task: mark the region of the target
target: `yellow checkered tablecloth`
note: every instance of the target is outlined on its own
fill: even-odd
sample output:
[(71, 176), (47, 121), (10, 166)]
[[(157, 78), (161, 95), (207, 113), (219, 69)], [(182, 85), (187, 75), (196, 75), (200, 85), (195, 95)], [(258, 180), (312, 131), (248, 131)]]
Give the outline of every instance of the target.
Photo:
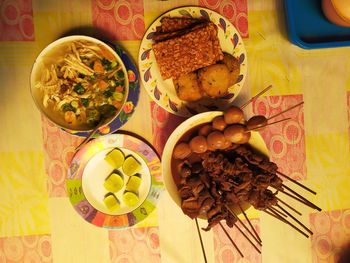
[[(124, 47), (137, 62), (139, 44), (145, 30), (157, 16), (172, 8), (185, 5), (200, 5), (218, 11), (235, 24), (244, 39), (248, 57), (248, 78), (237, 103), (244, 101), (271, 83), (275, 87), (247, 109), (247, 114), (256, 113), (270, 115), (302, 100), (305, 102), (303, 107), (291, 113), (292, 121), (264, 131), (262, 135), (271, 153), (271, 158), (282, 170), (317, 191), (317, 196), (305, 195), (323, 209), (321, 213), (302, 207), (290, 200), (303, 214), (302, 221), (314, 231), (312, 238), (307, 239), (267, 215), (248, 210), (249, 215), (263, 240), (262, 255), (257, 254), (246, 241), (232, 230), (231, 235), (244, 252), (245, 258), (241, 258), (218, 227), (203, 236), (209, 262), (336, 262), (340, 251), (350, 240), (350, 123), (350, 48), (303, 50), (293, 45), (287, 40), (281, 1), (211, 0), (161, 1), (153, 0), (72, 0), (68, 1), (16, 0), (0, 0), (0, 125), (1, 129), (0, 146), (0, 262), (107, 262), (203, 262), (200, 246), (194, 223), (182, 214), (166, 192), (161, 198), (157, 210), (145, 221), (131, 229), (111, 231), (98, 228), (85, 222), (73, 209), (67, 197), (64, 180), (70, 159), (79, 139), (62, 132), (40, 115), (33, 102), (29, 90), (29, 77), (32, 64), (41, 49), (62, 35), (88, 27), (103, 29), (109, 37)], [(150, 101), (146, 91), (141, 87), (140, 100), (131, 119), (123, 128), (141, 135), (161, 149), (170, 130), (174, 128), (175, 122), (170, 121), (173, 117)]]

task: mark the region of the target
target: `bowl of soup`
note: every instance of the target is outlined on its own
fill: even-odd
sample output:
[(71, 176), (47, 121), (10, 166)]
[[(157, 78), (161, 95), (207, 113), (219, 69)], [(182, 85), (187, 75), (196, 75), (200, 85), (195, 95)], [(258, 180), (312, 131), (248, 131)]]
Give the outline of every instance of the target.
[(114, 50), (107, 44), (97, 39), (86, 36), (67, 36), (59, 39), (53, 42), (43, 49), (34, 62), (30, 78), (30, 83), (31, 93), (34, 101), (39, 110), (49, 119), (58, 126), (64, 129), (75, 131), (91, 131), (97, 126), (107, 124), (114, 120), (120, 113), (126, 101), (128, 94), (128, 84), (129, 84), (127, 72), (122, 60)]

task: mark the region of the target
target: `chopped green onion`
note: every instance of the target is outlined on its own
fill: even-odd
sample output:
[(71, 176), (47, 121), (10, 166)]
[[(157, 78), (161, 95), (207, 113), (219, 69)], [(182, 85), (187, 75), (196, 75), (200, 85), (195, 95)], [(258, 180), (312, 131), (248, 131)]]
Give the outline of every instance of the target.
[(122, 70), (119, 70), (118, 72), (117, 70), (116, 77), (121, 80), (124, 79), (124, 72)]
[(116, 86), (124, 86), (124, 81), (116, 81)]
[(88, 107), (89, 103), (89, 99), (87, 98), (81, 98), (80, 100), (82, 105), (85, 107)]
[(113, 92), (111, 90), (107, 89), (103, 92), (103, 95), (107, 98), (112, 96), (113, 94)]
[(112, 69), (112, 65), (111, 67), (112, 61), (111, 63), (108, 59), (104, 58), (101, 60), (103, 67), (104, 65), (105, 70), (109, 70)]
[(71, 111), (75, 112), (76, 110), (70, 103), (66, 103), (62, 105), (61, 108), (63, 112)]
[(85, 88), (79, 83), (75, 85), (73, 89), (77, 94), (81, 95), (85, 92)]
[(115, 87), (108, 87), (103, 93), (103, 95), (107, 98), (111, 97), (112, 96), (114, 91), (115, 91)]

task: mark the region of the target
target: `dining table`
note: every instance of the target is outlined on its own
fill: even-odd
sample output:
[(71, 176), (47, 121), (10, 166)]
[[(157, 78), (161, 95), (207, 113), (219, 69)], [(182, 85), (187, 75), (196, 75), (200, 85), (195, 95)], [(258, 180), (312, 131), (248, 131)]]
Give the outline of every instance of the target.
[[(60, 128), (40, 113), (33, 100), (30, 90), (30, 77), (33, 64), (41, 50), (55, 40), (68, 35), (98, 35), (123, 49), (137, 66), (139, 62), (140, 44), (148, 27), (164, 12), (181, 6), (197, 6), (217, 12), (233, 24), (242, 38), (246, 51), (247, 75), (242, 89), (232, 104), (238, 106), (271, 84), (271, 89), (243, 109), (247, 117), (257, 114), (268, 116), (278, 113), (299, 102), (303, 105), (283, 115), (291, 120), (267, 127), (260, 132), (268, 150), (270, 159), (278, 165), (280, 171), (316, 191), (317, 195), (309, 194), (290, 182), (285, 182), (323, 210), (314, 210), (291, 199), (285, 199), (302, 213), (300, 219), (313, 233), (308, 239), (287, 225), (266, 213), (251, 208), (247, 210), (247, 216), (262, 240), (261, 254), (257, 252), (237, 229), (225, 227), (245, 257), (240, 255), (218, 225), (208, 232), (200, 230), (207, 262), (273, 263), (278, 262), (299, 262), (312, 263), (340, 262), (344, 251), (349, 251), (350, 233), (350, 47), (303, 49), (289, 42), (283, 0), (36, 0), (0, 0), (0, 259), (0, 263), (31, 262), (76, 263), (80, 262), (103, 263), (116, 262), (151, 263), (205, 263), (195, 221), (183, 214), (164, 187), (153, 212), (136, 225), (119, 229), (110, 229), (97, 226), (85, 221), (74, 209), (70, 201), (66, 183), (68, 171), (76, 148), (84, 138)], [(173, 130), (187, 118), (170, 113), (150, 97), (141, 80), (146, 77), (143, 71), (134, 71), (140, 82), (134, 99), (123, 107), (124, 121), (117, 130), (100, 129), (100, 136), (113, 132), (129, 132), (140, 137), (153, 147), (161, 159), (166, 142)], [(206, 221), (199, 219), (199, 226), (206, 227)]]

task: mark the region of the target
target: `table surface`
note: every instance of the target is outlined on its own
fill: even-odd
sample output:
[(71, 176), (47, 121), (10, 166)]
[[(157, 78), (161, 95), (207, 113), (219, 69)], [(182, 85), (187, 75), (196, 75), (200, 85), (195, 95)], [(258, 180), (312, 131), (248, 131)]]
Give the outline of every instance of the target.
[[(61, 131), (41, 115), (34, 105), (29, 90), (29, 77), (33, 62), (40, 51), (48, 44), (63, 35), (87, 27), (102, 28), (113, 41), (121, 45), (137, 61), (138, 49), (144, 32), (154, 19), (167, 10), (184, 5), (200, 5), (217, 11), (227, 17), (238, 29), (244, 40), (248, 58), (248, 75), (244, 88), (236, 101), (237, 105), (272, 83), (273, 89), (247, 108), (246, 115), (261, 114), (268, 116), (280, 111), (297, 102), (304, 101), (304, 106), (289, 113), (290, 121), (270, 127), (261, 133), (270, 152), (271, 159), (278, 164), (281, 170), (317, 191), (317, 196), (302, 193), (322, 208), (322, 212), (313, 211), (292, 201), (288, 201), (303, 213), (301, 221), (311, 228), (314, 234), (308, 239), (267, 215), (251, 209), (247, 212), (263, 241), (262, 254), (258, 254), (241, 235), (232, 229), (228, 231), (246, 256), (242, 260), (219, 227), (203, 234), (208, 262), (336, 262), (342, 249), (350, 241), (350, 155), (349, 150), (350, 132), (350, 48), (303, 50), (291, 44), (287, 39), (283, 11), (282, 1), (272, 0), (224, 0), (149, 1), (89, 0), (51, 1), (37, 0), (0, 0), (0, 128), (0, 262), (204, 262), (194, 222), (185, 216), (164, 190), (157, 208), (145, 221), (129, 229), (113, 231), (99, 228), (84, 221), (72, 208), (65, 189), (65, 176), (76, 145), (82, 140)], [(156, 147), (160, 154), (169, 134), (183, 119), (170, 114), (151, 101), (142, 86), (140, 100), (130, 120), (122, 129), (139, 134)]]

